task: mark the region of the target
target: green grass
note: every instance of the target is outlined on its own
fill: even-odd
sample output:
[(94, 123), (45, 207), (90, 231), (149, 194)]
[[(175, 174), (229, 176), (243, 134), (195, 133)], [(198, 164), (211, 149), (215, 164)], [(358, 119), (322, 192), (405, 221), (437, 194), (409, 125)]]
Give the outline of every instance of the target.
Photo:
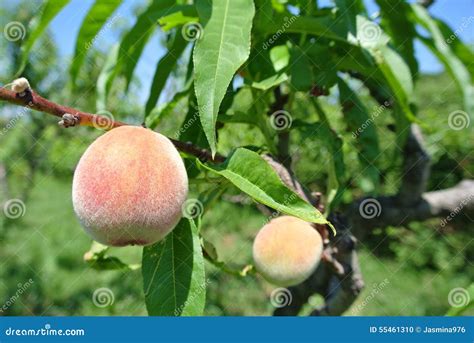
[[(33, 283), (3, 315), (146, 315), (140, 271), (97, 271), (89, 268), (83, 260), (83, 255), (90, 247), (91, 241), (81, 228), (72, 210), (70, 180), (60, 180), (46, 176), (38, 175), (30, 197), (26, 204), (26, 214), (21, 219), (4, 222), (0, 230), (0, 298), (4, 302), (17, 292), (19, 283), (25, 283), (31, 278)], [(448, 309), (448, 292), (455, 287), (467, 287), (469, 280), (468, 274), (456, 272), (448, 267), (443, 269), (415, 268), (408, 257), (405, 261), (378, 256), (363, 248), (359, 254), (366, 287), (347, 315), (444, 315)], [(251, 253), (252, 239), (266, 218), (251, 206), (240, 206), (221, 201), (217, 203), (205, 214), (202, 229), (203, 234), (216, 248), (220, 259), (233, 268), (240, 268), (252, 262)], [(273, 310), (268, 297), (274, 288), (257, 275), (239, 278), (222, 272), (207, 263), (208, 291), (205, 315), (270, 315)], [(141, 247), (111, 248), (110, 253), (128, 263), (140, 263)], [(95, 306), (92, 300), (93, 292), (100, 287), (110, 288), (115, 296), (113, 306), (103, 308)], [(322, 303), (321, 297), (315, 295), (301, 313), (308, 314), (312, 307)], [(379, 286), (386, 278), (389, 283)]]

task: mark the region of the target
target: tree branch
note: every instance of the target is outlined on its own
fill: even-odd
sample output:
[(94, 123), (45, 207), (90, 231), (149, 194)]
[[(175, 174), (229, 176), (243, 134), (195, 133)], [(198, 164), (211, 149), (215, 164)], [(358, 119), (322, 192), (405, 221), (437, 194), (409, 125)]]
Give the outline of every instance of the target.
[(426, 189), (427, 184), (430, 172), (430, 158), (424, 147), (424, 142), (420, 128), (413, 123), (410, 128), (410, 132), (403, 150), (404, 161), (403, 168), (403, 175), (401, 185), (397, 197), (400, 203), (405, 206), (409, 206), (415, 204), (420, 200), (421, 196)]
[[(129, 125), (101, 115), (85, 112), (55, 103), (42, 97), (29, 88), (23, 92), (17, 93), (4, 88), (0, 88), (0, 99), (14, 105), (23, 106), (27, 108), (50, 114), (62, 119), (60, 124), (65, 127), (78, 125), (95, 127), (101, 129), (110, 129), (124, 125)], [(189, 142), (184, 142), (169, 138), (178, 150), (196, 157), (202, 160), (218, 163), (225, 161), (225, 157), (220, 155), (216, 155), (213, 160), (211, 153), (205, 149), (200, 148)]]
[[(467, 214), (474, 213), (474, 180), (464, 180), (454, 187), (439, 191), (425, 192), (430, 170), (430, 158), (423, 145), (423, 139), (420, 129), (415, 124), (410, 127), (410, 133), (403, 151), (404, 158), (403, 167), (404, 173), (398, 193), (394, 195), (359, 199), (352, 204), (347, 211), (346, 215), (350, 222), (352, 231), (360, 238), (364, 236), (373, 228), (384, 228), (388, 226), (402, 226), (414, 221), (422, 221), (435, 217), (446, 216), (450, 218), (462, 211)], [(376, 212), (367, 213), (364, 209), (369, 203)]]

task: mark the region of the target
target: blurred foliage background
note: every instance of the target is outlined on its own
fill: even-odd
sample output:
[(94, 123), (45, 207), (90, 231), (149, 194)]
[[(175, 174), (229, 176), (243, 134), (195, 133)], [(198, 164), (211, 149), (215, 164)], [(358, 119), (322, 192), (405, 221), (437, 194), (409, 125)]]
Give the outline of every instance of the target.
[[(0, 216), (0, 303), (6, 301), (17, 292), (19, 285), (32, 278), (33, 283), (2, 315), (146, 315), (141, 282), (140, 271), (95, 271), (84, 262), (83, 255), (91, 247), (91, 241), (84, 233), (73, 212), (71, 201), (71, 182), (74, 168), (82, 153), (101, 132), (87, 128), (61, 129), (56, 124), (57, 120), (50, 116), (30, 111), (20, 114), (21, 108), (0, 103), (0, 127), (12, 127), (0, 133), (0, 165), (5, 169), (7, 177), (1, 179), (2, 197), (19, 198), (26, 203), (26, 214), (15, 221)], [(461, 227), (452, 222), (441, 229), (438, 219), (375, 232), (362, 242), (360, 256), (363, 275), (367, 286), (347, 315), (444, 315), (448, 309), (448, 292), (455, 287), (467, 287), (474, 278), (474, 247), (465, 247), (472, 239), (472, 227)], [(444, 73), (419, 76), (415, 91), (419, 106), (419, 119), (429, 125), (424, 131), (432, 161), (431, 190), (453, 186), (464, 178), (471, 178), (474, 171), (472, 130), (455, 131), (448, 128), (440, 110), (445, 114), (462, 107), (462, 99), (454, 86), (445, 90), (449, 77)], [(44, 98), (93, 112), (96, 105), (95, 84), (107, 56), (107, 50), (92, 48), (77, 82), (78, 88), (72, 93), (67, 76), (68, 61), (58, 55), (58, 47), (48, 31), (37, 45), (24, 74)], [(205, 235), (215, 246), (222, 260), (237, 268), (251, 262), (251, 246), (253, 238), (266, 218), (251, 205), (232, 203), (230, 197), (218, 202), (206, 213), (202, 227)], [(270, 315), (273, 309), (268, 299), (273, 287), (258, 276), (239, 278), (225, 274), (207, 263), (208, 291), (205, 315)], [(328, 177), (324, 163), (327, 152), (316, 145), (296, 146), (299, 150), (292, 153), (298, 178), (315, 189), (324, 190)], [(116, 78), (109, 99), (110, 111), (118, 114), (120, 119), (139, 124), (143, 107), (134, 87), (125, 95), (122, 79)], [(264, 139), (256, 129), (240, 124), (220, 130), (219, 152), (226, 153), (235, 145), (263, 144)], [(386, 153), (380, 163), (384, 173), (378, 193), (390, 193), (401, 168), (400, 161), (394, 159), (397, 147), (390, 147), (386, 129), (381, 134), (381, 150), (392, 149), (394, 154)], [(0, 81), (5, 84), (11, 81), (19, 61), (19, 45), (0, 43)], [(13, 6), (0, 6), (0, 28), (12, 19), (27, 22), (34, 14), (33, 2), (25, 1)], [(160, 124), (160, 132), (173, 136), (185, 116), (179, 105)], [(105, 308), (96, 307), (92, 301), (93, 291), (101, 287), (112, 289), (115, 298), (112, 306)], [(141, 248), (111, 249), (111, 253), (128, 263), (141, 263)], [(330, 98), (324, 104), (331, 126), (342, 127), (340, 108)], [(357, 155), (350, 145), (344, 145), (347, 175), (356, 175)], [(369, 190), (362, 179), (354, 179), (344, 201), (361, 195), (361, 190)], [(316, 120), (315, 114), (306, 113), (304, 99), (296, 99), (299, 111), (294, 111), (295, 119)], [(359, 93), (369, 108), (377, 106), (360, 84)], [(377, 129), (385, 128), (390, 121), (388, 117), (381, 115), (376, 122)], [(391, 283), (375, 293), (377, 285), (388, 277)], [(322, 298), (315, 297), (310, 300), (312, 307), (321, 304)], [(119, 33), (128, 24), (118, 21), (115, 28)], [(296, 134), (292, 138), (296, 144), (299, 138)], [(199, 185), (194, 185), (192, 190), (199, 191)], [(351, 132), (344, 138), (349, 142)], [(306, 307), (301, 314), (310, 312)], [(472, 309), (465, 314), (474, 314)]]

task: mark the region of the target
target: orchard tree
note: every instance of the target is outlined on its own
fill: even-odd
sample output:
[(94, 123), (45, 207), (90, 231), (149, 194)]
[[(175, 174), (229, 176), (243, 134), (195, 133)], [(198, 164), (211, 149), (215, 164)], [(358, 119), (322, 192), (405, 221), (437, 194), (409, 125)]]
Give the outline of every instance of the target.
[[(427, 12), (432, 0), (413, 4), (402, 1), (376, 0), (381, 11), (370, 16), (362, 1), (335, 0), (333, 7), (319, 7), (317, 1), (297, 0), (279, 1), (261, 0), (153, 0), (137, 17), (134, 24), (110, 51), (97, 80), (97, 109), (90, 110), (71, 108), (43, 98), (25, 78), (19, 78), (0, 90), (0, 100), (59, 117), (62, 127), (89, 126), (108, 131), (91, 144), (77, 165), (73, 185), (73, 204), (79, 219), (96, 243), (86, 255), (87, 262), (96, 269), (132, 268), (109, 254), (107, 246), (144, 245), (142, 271), (146, 305), (150, 315), (203, 315), (206, 291), (205, 259), (236, 277), (253, 277), (257, 273), (286, 291), (291, 300), (276, 308), (275, 315), (296, 315), (312, 294), (321, 294), (326, 301), (312, 315), (341, 315), (350, 307), (364, 286), (357, 255), (357, 243), (375, 228), (397, 227), (435, 217), (452, 218), (460, 212), (474, 212), (474, 180), (465, 180), (451, 188), (427, 192), (431, 159), (423, 143), (422, 131), (430, 125), (419, 119), (413, 88), (420, 71), (414, 52), (414, 41), (419, 41), (432, 51), (446, 69), (464, 100), (464, 108), (440, 115), (452, 130), (468, 130), (474, 107), (473, 74), (474, 53), (458, 39), (458, 32)], [(255, 229), (254, 264), (235, 271), (224, 264), (201, 230), (201, 221), (214, 202), (237, 190), (253, 199), (256, 206), (268, 219)], [(158, 61), (140, 127), (117, 120), (118, 116), (106, 111), (111, 84), (122, 77), (128, 90), (145, 45), (157, 29), (165, 33), (167, 53)], [(74, 57), (69, 67), (71, 88), (75, 90), (91, 46), (114, 23), (121, 0), (94, 2), (78, 33)], [(68, 4), (67, 0), (46, 1), (28, 29), (18, 21), (6, 24), (4, 32), (15, 44), (22, 42), (17, 76), (28, 75), (35, 44), (53, 18)], [(312, 161), (327, 176), (324, 190), (299, 181), (293, 168), (299, 149), (324, 150), (326, 158)], [(226, 156), (219, 151), (219, 144), (239, 123), (256, 130), (263, 137), (261, 145), (236, 145)], [(389, 153), (394, 164), (401, 166), (391, 194), (380, 194), (381, 184), (386, 183), (379, 159)], [(181, 104), (186, 103), (185, 118), (173, 138), (160, 134), (160, 124)], [(174, 75), (183, 80), (169, 101), (157, 106)], [(359, 178), (365, 182), (358, 199), (347, 194)], [(338, 104), (341, 116), (329, 115), (324, 105), (330, 103)], [(348, 176), (347, 154), (357, 154), (349, 169), (358, 173)], [(390, 139), (395, 149), (381, 149), (381, 142)], [(368, 101), (376, 101), (375, 109), (369, 109)]]

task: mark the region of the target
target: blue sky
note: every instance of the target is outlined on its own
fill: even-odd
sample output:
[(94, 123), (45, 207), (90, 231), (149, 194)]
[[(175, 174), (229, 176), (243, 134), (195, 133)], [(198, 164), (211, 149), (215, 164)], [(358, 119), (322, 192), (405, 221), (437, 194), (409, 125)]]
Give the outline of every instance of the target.
[[(63, 56), (68, 57), (72, 56), (74, 50), (75, 40), (82, 21), (94, 0), (72, 0), (68, 6), (51, 22), (51, 30)], [(455, 30), (471, 16), (474, 16), (474, 0), (437, 0), (430, 8), (430, 12), (435, 16), (444, 20)], [(156, 64), (164, 53), (159, 43), (159, 32), (148, 43), (135, 71), (143, 88), (144, 101), (146, 100)], [(433, 55), (418, 42), (415, 47), (421, 70), (428, 73), (440, 72), (443, 68)], [(120, 14), (120, 20), (125, 20), (130, 27), (135, 19), (133, 8), (146, 2), (142, 0), (127, 0), (115, 12)], [(99, 47), (106, 47), (117, 41), (117, 33), (112, 30), (107, 30), (94, 44)], [(461, 40), (474, 44), (474, 20), (460, 33)], [(378, 10), (374, 0), (365, 0), (370, 15)], [(330, 5), (332, 0), (319, 0), (319, 5)]]

